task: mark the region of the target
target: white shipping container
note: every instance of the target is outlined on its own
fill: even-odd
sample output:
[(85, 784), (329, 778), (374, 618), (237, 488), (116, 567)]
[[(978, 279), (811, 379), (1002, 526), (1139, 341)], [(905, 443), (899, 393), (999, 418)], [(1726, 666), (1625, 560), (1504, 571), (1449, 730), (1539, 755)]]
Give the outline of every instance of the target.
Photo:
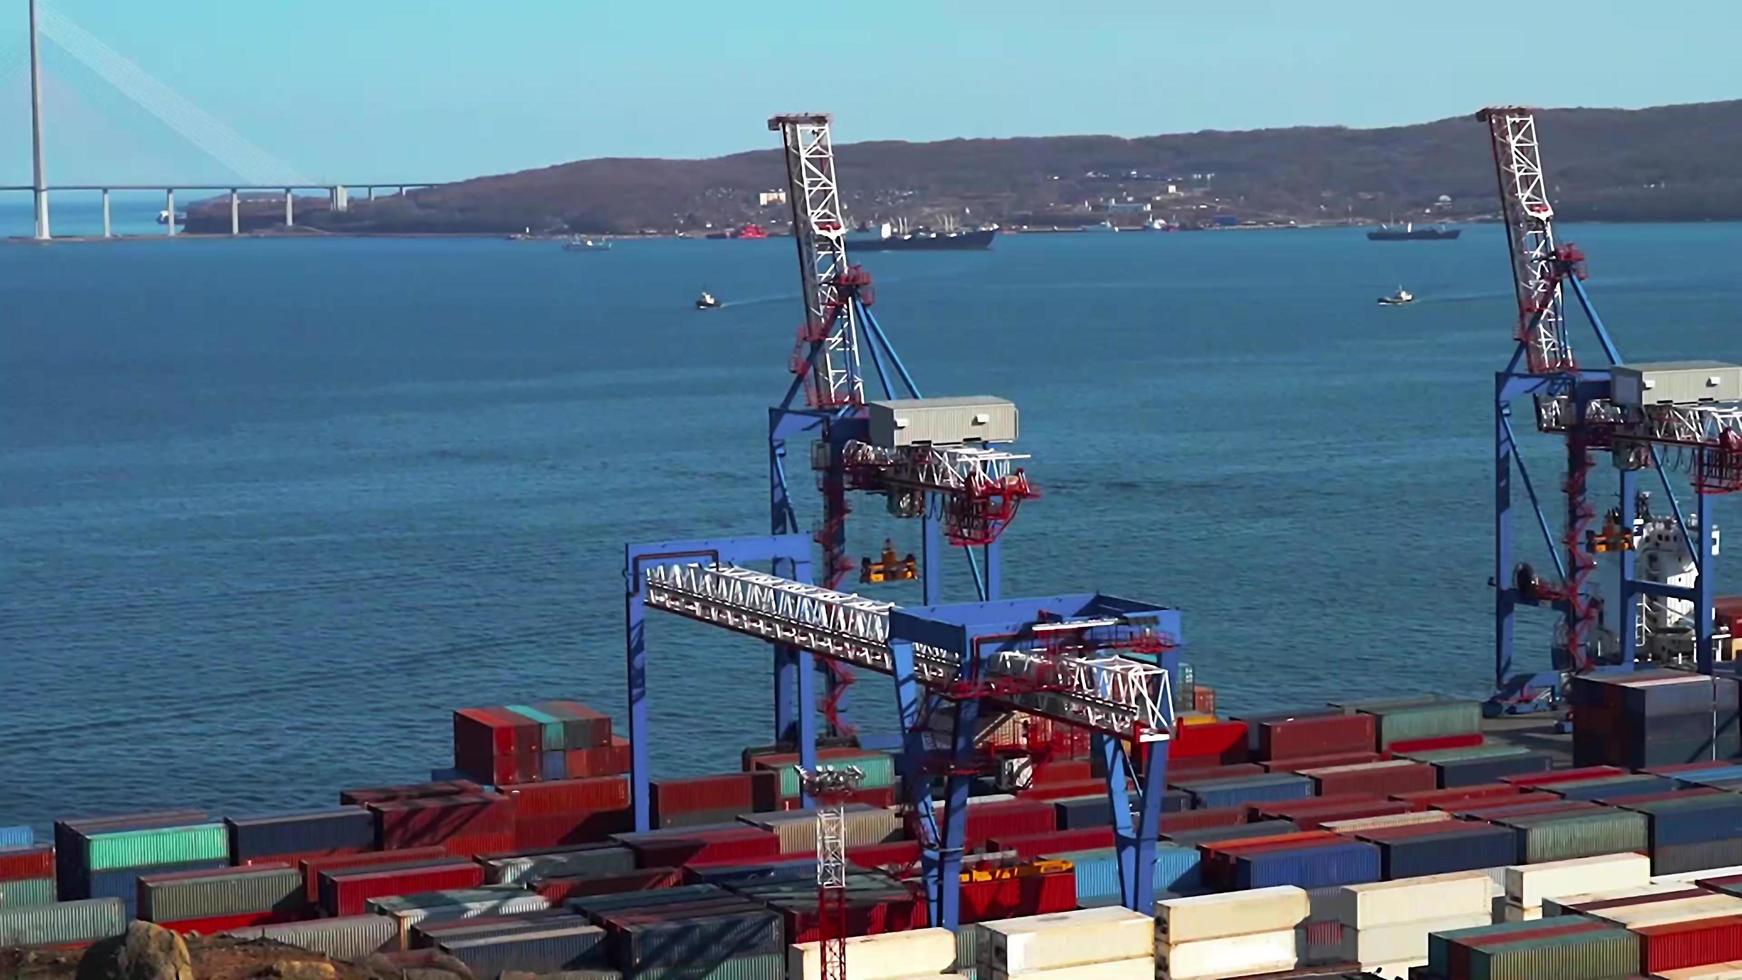
[(1276, 886), (1236, 892), (1171, 899), (1157, 902), (1156, 941), (1161, 944), (1178, 944), (1229, 937), (1265, 934), (1286, 930), (1291, 937), (1294, 927), (1307, 919), (1310, 909), (1307, 893), (1296, 886)]
[(1428, 954), (1428, 938), (1431, 933), (1491, 925), (1491, 914), (1487, 910), (1439, 917), (1429, 921), (1394, 924), (1370, 928), (1345, 930), (1340, 960), (1359, 963), (1363, 968), (1385, 964), (1408, 963), (1425, 966)]
[[(887, 980), (919, 974), (943, 974), (952, 971), (956, 956), (956, 936), (949, 929), (929, 928), (849, 938), (845, 942), (847, 974), (855, 980)], [(787, 980), (819, 980), (822, 973), (819, 941), (787, 946)]]
[(1481, 869), (1473, 873), (1485, 875), (1490, 880), (1490, 897), (1503, 897), (1505, 893), (1506, 867), (1502, 866), (1493, 868)]
[(1540, 907), (1543, 898), (1638, 886), (1650, 880), (1650, 858), (1634, 852), (1507, 867), (1506, 896), (1523, 909)]
[(1298, 966), (1295, 931), (1291, 929), (1158, 946), (1154, 975), (1160, 980), (1217, 980), (1293, 970)]
[(1348, 926), (1365, 929), (1459, 916), (1491, 916), (1491, 880), (1481, 872), (1459, 872), (1455, 873), (1347, 886), (1337, 888), (1328, 905), (1329, 917)]
[(1742, 959), (1719, 963), (1662, 971), (1652, 975), (1663, 980), (1742, 980)]
[(1655, 883), (1673, 883), (1677, 882), (1690, 883), (1700, 879), (1742, 875), (1742, 866), (1729, 866), (1723, 868), (1699, 870), (1653, 876), (1651, 881)]
[(1015, 918), (981, 923), (976, 944), (977, 966), (984, 975), (995, 976), (1030, 973), (1076, 965), (1154, 956), (1156, 937), (1155, 919), (1119, 906), (1113, 906)]
[[(1073, 966), (1016, 975), (1023, 980), (1155, 980), (1156, 968), (1153, 955), (1139, 958)], [(1010, 975), (1001, 973), (997, 975), (1001, 979)]]

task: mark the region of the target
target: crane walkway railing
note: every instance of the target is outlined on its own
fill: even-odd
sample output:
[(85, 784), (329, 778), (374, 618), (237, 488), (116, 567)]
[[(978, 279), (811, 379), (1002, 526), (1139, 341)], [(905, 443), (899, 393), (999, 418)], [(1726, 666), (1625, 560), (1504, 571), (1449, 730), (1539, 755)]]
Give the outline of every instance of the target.
[[(883, 674), (894, 673), (889, 616), (895, 605), (731, 565), (667, 564), (646, 569), (646, 604), (655, 608), (771, 642), (786, 644)], [(1168, 737), (1175, 723), (1168, 672), (1156, 665), (1115, 655), (1061, 653), (1040, 649), (1019, 649), (992, 653), (982, 666), (991, 686), (975, 693), (1013, 706), (1113, 734), (1155, 740)], [(966, 686), (960, 682), (961, 657), (957, 652), (918, 643), (914, 645), (916, 679), (928, 688), (962, 697)]]

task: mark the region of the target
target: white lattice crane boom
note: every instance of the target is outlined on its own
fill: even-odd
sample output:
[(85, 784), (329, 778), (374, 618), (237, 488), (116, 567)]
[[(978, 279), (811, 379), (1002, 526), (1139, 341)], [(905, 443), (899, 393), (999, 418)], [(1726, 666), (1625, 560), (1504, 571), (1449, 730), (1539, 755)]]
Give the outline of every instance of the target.
[(846, 228), (837, 184), (829, 115), (821, 113), (779, 115), (769, 120), (769, 129), (782, 133), (790, 205), (807, 318), (800, 337), (803, 356), (793, 367), (807, 382), (807, 396), (812, 406), (827, 408), (862, 405), (865, 398), (860, 370), (859, 331), (853, 308), (842, 291), (843, 279), (849, 275), (845, 238)]
[(1534, 374), (1554, 374), (1577, 369), (1567, 335), (1561, 286), (1569, 260), (1575, 260), (1576, 253), (1558, 248), (1554, 238), (1553, 209), (1546, 192), (1534, 115), (1529, 109), (1514, 107), (1490, 107), (1479, 112), (1477, 117), (1488, 125), (1499, 184), (1500, 199), (1508, 236), (1519, 315), (1517, 339), (1526, 345), (1530, 371)]

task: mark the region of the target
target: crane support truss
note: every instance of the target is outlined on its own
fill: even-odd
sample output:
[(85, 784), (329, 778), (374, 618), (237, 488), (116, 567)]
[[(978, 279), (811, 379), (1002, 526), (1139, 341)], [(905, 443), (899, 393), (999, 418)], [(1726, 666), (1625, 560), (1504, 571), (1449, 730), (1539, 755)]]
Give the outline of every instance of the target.
[(1556, 246), (1553, 229), (1553, 209), (1547, 197), (1534, 118), (1530, 110), (1507, 107), (1484, 109), (1478, 117), (1488, 125), (1508, 235), (1519, 313), (1516, 339), (1526, 346), (1529, 369), (1534, 375), (1573, 371), (1577, 366), (1568, 342), (1561, 285), (1565, 256)]
[(1023, 470), (1015, 464), (1031, 457), (1027, 455), (976, 445), (880, 447), (852, 439), (842, 447), (842, 463), (853, 489), (880, 491), (888, 497), (890, 512), (899, 517), (926, 516), (928, 500), (935, 501), (936, 514), (951, 544), (962, 546), (986, 545), (994, 542), (1015, 516), (1022, 502), (1038, 496)]
[(806, 309), (806, 322), (800, 332), (800, 345), (807, 353), (793, 365), (806, 383), (807, 398), (812, 407), (829, 408), (863, 405), (864, 397), (855, 306), (842, 291), (843, 277), (849, 277), (845, 238), (846, 230), (836, 176), (829, 115), (817, 113), (776, 116), (768, 121), (769, 129), (782, 133), (791, 212)]
[[(890, 620), (894, 604), (812, 586), (743, 567), (688, 563), (654, 566), (646, 569), (647, 605), (775, 643), (803, 649), (886, 675), (893, 673)], [(982, 665), (984, 688), (974, 691), (1011, 706), (1121, 737), (1152, 741), (1167, 739), (1174, 726), (1170, 675), (1160, 666), (1125, 657), (1055, 652), (1038, 647), (989, 653)], [(961, 685), (963, 654), (932, 644), (914, 643), (915, 671), (920, 684), (941, 694), (967, 696)]]

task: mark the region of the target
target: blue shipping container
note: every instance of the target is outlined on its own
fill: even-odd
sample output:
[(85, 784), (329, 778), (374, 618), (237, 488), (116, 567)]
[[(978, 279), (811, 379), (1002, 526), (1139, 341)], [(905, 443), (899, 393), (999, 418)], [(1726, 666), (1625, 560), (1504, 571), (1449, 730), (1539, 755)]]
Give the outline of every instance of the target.
[(1548, 753), (1531, 752), (1518, 755), (1433, 763), (1438, 773), (1438, 783), (1441, 788), (1456, 788), (1495, 782), (1506, 776), (1521, 775), (1548, 771), (1552, 766), (1552, 758)]
[[(1123, 897), (1115, 848), (1045, 855), (1049, 859), (1069, 860), (1074, 866), (1079, 903), (1091, 898), (1113, 898), (1115, 904)], [(1180, 893), (1202, 889), (1201, 854), (1196, 848), (1159, 845), (1156, 850), (1152, 879), (1155, 891)]]
[(1610, 799), (1620, 797), (1653, 794), (1676, 790), (1674, 782), (1666, 777), (1647, 775), (1640, 775), (1629, 778), (1586, 785), (1575, 783), (1563, 785), (1552, 785), (1547, 788), (1566, 800), (1591, 801)]
[(1384, 879), (1389, 880), (1506, 866), (1519, 863), (1517, 836), (1509, 828), (1480, 824), (1461, 828), (1444, 833), (1378, 843), (1381, 853), (1381, 871)]
[(1652, 847), (1673, 846), (1742, 837), (1742, 798), (1725, 795), (1700, 799), (1672, 808), (1655, 809), (1648, 804), (1636, 808), (1647, 813)]
[(8, 826), (0, 828), (0, 849), (23, 848), (33, 846), (34, 842), (34, 836), (32, 828), (28, 826)]
[(1261, 776), (1243, 777), (1195, 784), (1189, 787), (1198, 808), (1203, 809), (1238, 806), (1246, 804), (1304, 799), (1314, 795), (1314, 784), (1310, 778), (1291, 774), (1268, 774)]
[(1238, 855), (1235, 860), (1235, 889), (1245, 889), (1289, 885), (1307, 889), (1380, 881), (1381, 865), (1379, 849), (1372, 844), (1359, 841), (1339, 843), (1291, 850), (1265, 851)]
[(361, 806), (341, 806), (307, 811), (226, 819), (232, 859), (237, 864), (280, 855), (314, 855), (339, 852), (373, 850), (377, 845), (374, 813)]

